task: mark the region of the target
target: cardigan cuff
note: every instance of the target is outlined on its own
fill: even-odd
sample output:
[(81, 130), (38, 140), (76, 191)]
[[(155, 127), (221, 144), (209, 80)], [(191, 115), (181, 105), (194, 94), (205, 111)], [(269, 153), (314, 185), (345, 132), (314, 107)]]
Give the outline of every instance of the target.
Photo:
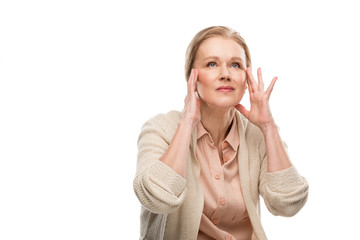
[(150, 167), (149, 171), (149, 175), (150, 181), (157, 185), (174, 196), (179, 197), (182, 192), (183, 192), (186, 185), (186, 179), (184, 178), (180, 175), (174, 170), (161, 161), (157, 161)]
[(298, 172), (294, 166), (289, 167), (289, 168), (275, 172), (268, 172), (267, 175), (267, 184), (269, 189), (275, 192), (283, 193), (287, 193), (292, 191), (302, 185), (306, 184), (305, 180), (304, 179)]

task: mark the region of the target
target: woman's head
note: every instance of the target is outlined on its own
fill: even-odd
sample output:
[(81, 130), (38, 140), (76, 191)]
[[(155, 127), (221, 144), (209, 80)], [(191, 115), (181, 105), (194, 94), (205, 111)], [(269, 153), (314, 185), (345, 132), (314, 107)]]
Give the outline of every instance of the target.
[(188, 80), (195, 60), (196, 59), (196, 55), (200, 45), (207, 39), (213, 37), (221, 37), (225, 39), (231, 39), (238, 43), (244, 50), (246, 58), (246, 63), (247, 67), (251, 67), (251, 59), (250, 52), (246, 43), (244, 39), (240, 35), (239, 33), (229, 28), (222, 26), (212, 26), (214, 27), (209, 27), (202, 30), (196, 34), (190, 43), (188, 47), (186, 52), (185, 65), (185, 72), (186, 80)]
[(210, 27), (199, 32), (193, 39), (188, 48), (186, 60), (186, 75), (188, 80), (192, 68), (198, 69), (197, 92), (202, 102), (208, 106), (225, 109), (231, 108), (240, 102), (246, 90), (246, 68), (251, 66), (251, 61), (249, 51), (245, 42), (238, 33), (225, 27)]

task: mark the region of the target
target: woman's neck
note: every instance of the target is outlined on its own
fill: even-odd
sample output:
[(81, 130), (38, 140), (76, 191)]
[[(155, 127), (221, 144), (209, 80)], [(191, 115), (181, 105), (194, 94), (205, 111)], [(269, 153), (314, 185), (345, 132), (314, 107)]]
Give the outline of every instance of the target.
[(204, 106), (205, 104), (204, 103), (200, 109), (201, 115), (201, 122), (204, 127), (210, 134), (214, 142), (215, 146), (220, 146), (220, 145), (226, 137), (230, 129), (231, 124), (235, 113), (235, 108), (232, 107), (228, 109), (217, 109), (211, 108), (208, 106)]

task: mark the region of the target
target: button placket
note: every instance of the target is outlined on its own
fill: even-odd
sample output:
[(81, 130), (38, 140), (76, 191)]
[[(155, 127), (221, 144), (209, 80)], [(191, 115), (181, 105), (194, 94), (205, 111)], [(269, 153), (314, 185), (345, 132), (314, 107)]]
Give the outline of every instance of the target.
[(224, 209), (226, 209), (228, 203), (227, 202), (225, 197), (226, 195), (225, 179), (223, 166), (220, 161), (218, 150), (214, 145), (210, 148), (212, 149), (209, 155), (211, 155), (211, 161), (209, 161), (210, 169), (212, 173), (214, 187), (217, 189), (218, 197), (216, 204), (215, 210), (210, 218), (210, 221), (215, 225), (221, 225), (221, 220), (223, 216), (225, 213)]

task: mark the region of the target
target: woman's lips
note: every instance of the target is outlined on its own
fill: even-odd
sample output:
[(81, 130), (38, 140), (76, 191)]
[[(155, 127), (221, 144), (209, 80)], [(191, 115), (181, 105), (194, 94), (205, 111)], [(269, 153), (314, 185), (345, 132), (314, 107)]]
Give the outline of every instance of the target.
[(234, 88), (229, 86), (222, 86), (218, 88), (215, 90), (218, 92), (226, 93), (234, 91)]

